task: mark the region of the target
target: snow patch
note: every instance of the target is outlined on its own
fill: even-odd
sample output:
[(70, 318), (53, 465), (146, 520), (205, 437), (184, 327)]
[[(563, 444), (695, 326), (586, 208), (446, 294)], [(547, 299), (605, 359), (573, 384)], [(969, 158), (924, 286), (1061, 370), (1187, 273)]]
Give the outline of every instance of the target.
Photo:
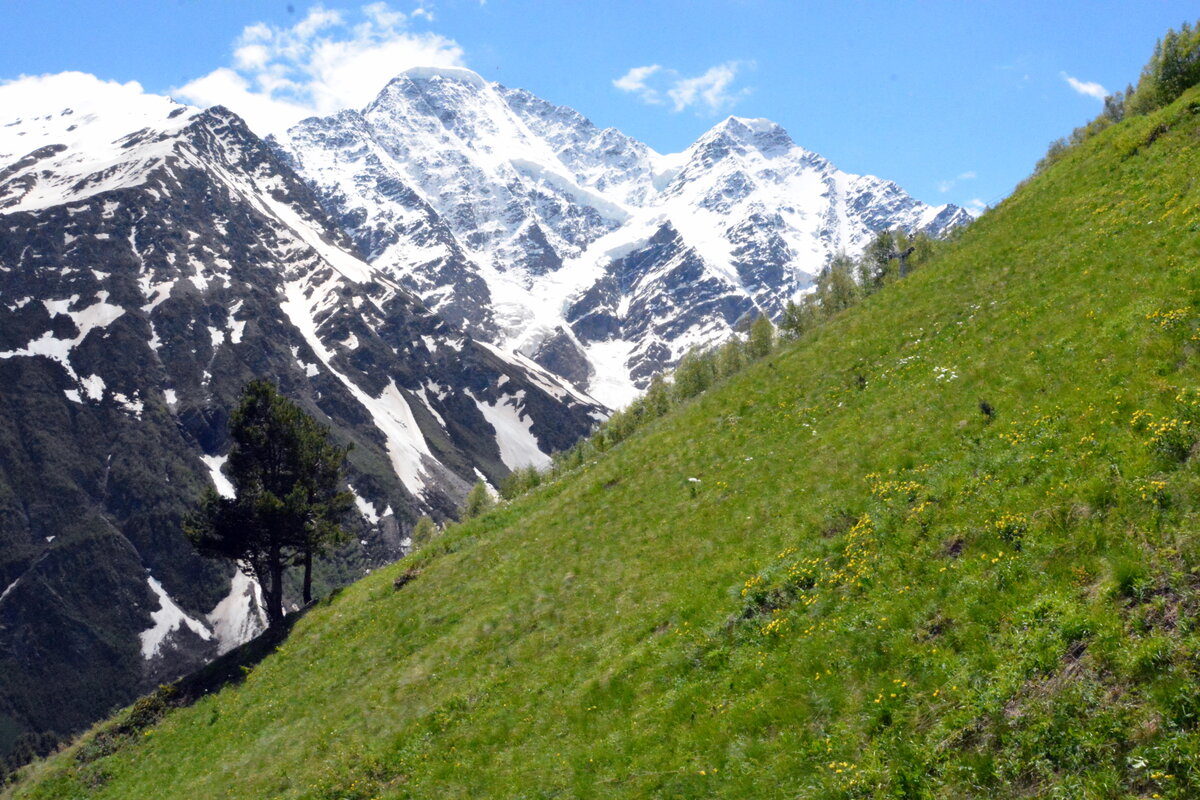
[(104, 380), (95, 373), (79, 381), (85, 394), (90, 400), (97, 401), (101, 400), (106, 386)]
[(235, 315), (240, 311), (244, 301), (239, 299), (229, 310), (228, 319), (229, 341), (235, 345), (241, 342), (247, 320), (239, 320), (235, 319)]
[(586, 349), (588, 359), (595, 368), (595, 375), (588, 387), (588, 393), (601, 403), (612, 409), (620, 409), (632, 402), (640, 393), (630, 377), (628, 363), (632, 359), (635, 343), (625, 340), (616, 339), (606, 342), (592, 342)]
[(373, 505), (359, 494), (352, 485), (348, 484), (349, 489), (354, 495), (355, 503), (361, 515), (373, 524), (378, 524), (380, 517)]
[(147, 576), (148, 584), (159, 600), (160, 608), (151, 614), (153, 625), (139, 634), (143, 659), (150, 660), (159, 652), (166, 637), (173, 631), (185, 626), (202, 639), (208, 641), (213, 640), (213, 633), (202, 623), (187, 615), (169, 596), (155, 578)]
[(113, 399), (123, 408), (137, 419), (141, 420), (141, 415), (144, 408), (144, 404), (141, 400), (137, 399), (136, 394), (131, 398), (122, 393), (114, 392), (112, 395)]
[(431, 393), (440, 400), (444, 396), (432, 382), (427, 379), (424, 385), (424, 391), (418, 391), (415, 394), (425, 407), (444, 430), (448, 430), (446, 422), (440, 413), (433, 406), (427, 395)]
[(61, 314), (69, 315), (79, 331), (78, 335), (69, 339), (60, 339), (54, 336), (52, 331), (46, 331), (39, 338), (29, 341), (23, 349), (0, 352), (0, 358), (43, 356), (60, 363), (72, 378), (79, 379), (70, 363), (70, 352), (84, 340), (93, 329), (106, 327), (122, 315), (125, 309), (107, 303), (108, 291), (99, 291), (97, 302), (79, 311), (69, 311), (70, 307), (79, 299), (77, 294), (66, 300), (47, 300), (42, 302), (52, 317)]
[(355, 383), (332, 366), (332, 355), (318, 336), (312, 310), (305, 296), (304, 280), (286, 284), (286, 300), (280, 304), (282, 309), (329, 372), (340, 381), (372, 417), (375, 425), (385, 436), (387, 452), (394, 471), (406, 488), (415, 495), (421, 495), (425, 489), (424, 459), (435, 460), (413, 417), (411, 410), (393, 379), (378, 397), (371, 397)]
[(213, 483), (219, 495), (223, 497), (233, 499), (236, 495), (234, 487), (230, 480), (224, 475), (222, 468), (228, 460), (228, 455), (221, 456), (201, 455), (201, 459), (208, 468)]
[(465, 393), (472, 398), (487, 421), (495, 431), (502, 462), (511, 470), (529, 466), (542, 467), (549, 465), (551, 458), (541, 450), (532, 431), (533, 418), (521, 408), (525, 392), (521, 390), (497, 403), (488, 403), (479, 399), (468, 389)]
[(9, 594), (19, 583), (22, 576), (20, 576), (8, 585), (2, 593), (0, 593), (0, 602), (2, 602)]
[(233, 576), (229, 593), (205, 616), (218, 642), (217, 654), (221, 655), (246, 642), (263, 632), (267, 628), (261, 587), (255, 579), (245, 574), (239, 569)]

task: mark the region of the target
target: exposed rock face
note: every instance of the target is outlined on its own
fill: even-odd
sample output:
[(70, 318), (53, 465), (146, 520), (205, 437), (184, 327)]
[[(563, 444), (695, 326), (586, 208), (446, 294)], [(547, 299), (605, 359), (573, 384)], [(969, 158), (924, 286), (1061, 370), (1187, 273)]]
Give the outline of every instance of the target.
[(508, 89), (463, 69), (415, 69), (396, 77), (366, 109), (301, 122), (277, 143), (374, 266), (420, 296), (435, 311), (503, 349), (524, 353), (613, 406), (629, 400), (655, 373), (675, 363), (690, 346), (711, 344), (730, 335), (733, 324), (748, 312), (777, 316), (839, 252), (858, 254), (875, 231), (897, 227), (939, 235), (971, 218), (963, 208), (920, 204), (889, 180), (843, 173), (820, 156), (796, 145), (782, 128), (766, 120), (728, 118), (679, 155), (663, 156), (614, 129), (599, 129), (576, 111), (546, 102), (523, 90)]
[[(401, 554), (417, 514), (449, 515), (480, 475), (497, 484), (512, 467), (541, 462), (591, 429), (603, 409), (531, 361), (506, 354), (433, 312), (391, 276), (368, 265), (304, 182), (234, 115), (221, 108), (199, 111), (145, 96), (115, 108), (100, 96), (71, 109), (0, 122), (0, 342), (0, 756), (32, 733), (71, 734), (150, 687), (198, 665), (262, 630), (261, 599), (253, 582), (195, 554), (181, 532), (181, 520), (208, 482), (228, 489), (221, 468), (228, 448), (226, 420), (245, 382), (268, 377), (343, 442), (353, 443), (348, 479), (359, 500), (353, 540), (318, 576), (325, 585), (342, 583)], [(380, 231), (377, 246), (386, 249), (389, 237), (442, 241), (444, 225), (430, 212), (403, 230)], [(485, 315), (468, 328), (490, 331)]]

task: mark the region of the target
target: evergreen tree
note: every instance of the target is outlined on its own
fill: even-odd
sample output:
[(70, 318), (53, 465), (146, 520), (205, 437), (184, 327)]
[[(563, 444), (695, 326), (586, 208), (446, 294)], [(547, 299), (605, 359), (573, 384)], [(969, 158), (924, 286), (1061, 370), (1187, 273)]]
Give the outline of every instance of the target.
[(1157, 42), (1150, 60), (1144, 67), (1132, 97), (1127, 94), (1125, 98), (1126, 114), (1147, 114), (1170, 103), (1192, 86), (1200, 82), (1200, 25), (1195, 28), (1185, 22), (1178, 31), (1171, 29)]
[(349, 449), (329, 442), (329, 431), (284, 397), (268, 381), (253, 381), (246, 386), (230, 420), (230, 435), (233, 441), (228, 464), (235, 497), (223, 498), (209, 487), (195, 513), (185, 522), (185, 530), (201, 554), (234, 560), (243, 571), (255, 577), (264, 591), (269, 626), (276, 626), (283, 618), (283, 575), (287, 565), (304, 565), (304, 601), (311, 602), (311, 574), (313, 558), (344, 537), (339, 521), (353, 505), (353, 494), (341, 490), (344, 461)]
[(542, 473), (533, 465), (515, 468), (502, 482), (499, 491), (500, 495), (505, 499), (511, 500), (537, 487), (541, 483)]

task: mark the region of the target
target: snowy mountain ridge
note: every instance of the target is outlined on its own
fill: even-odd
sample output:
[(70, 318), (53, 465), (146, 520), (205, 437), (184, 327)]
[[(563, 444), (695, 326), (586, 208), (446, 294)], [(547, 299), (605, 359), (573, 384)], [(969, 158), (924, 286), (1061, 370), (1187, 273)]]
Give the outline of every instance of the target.
[(795, 144), (785, 130), (769, 120), (729, 117), (680, 154), (663, 155), (614, 129), (599, 129), (575, 110), (549, 103), (524, 90), (505, 88), (464, 69), (418, 68), (398, 75), (366, 109), (303, 121), (277, 140), (279, 146), (372, 263), (418, 295), (439, 313), (505, 350), (524, 353), (614, 407), (629, 401), (654, 373), (671, 365), (691, 346), (711, 344), (728, 336), (739, 319), (750, 314), (779, 315), (787, 301), (804, 292), (836, 253), (859, 253), (875, 231), (896, 226), (938, 235), (971, 219), (961, 207), (920, 204), (891, 181), (841, 172), (820, 156)]
[(227, 494), (228, 416), (247, 380), (266, 377), (352, 449), (346, 469), (360, 515), (346, 521), (353, 538), (317, 570), (318, 587), (333, 588), (401, 555), (418, 514), (449, 518), (480, 477), (497, 486), (512, 468), (541, 463), (588, 432), (605, 410), (562, 379), (523, 357), (506, 354), (439, 317), (385, 272), (365, 262), (303, 181), (233, 113), (220, 107), (197, 111), (140, 90), (67, 74), (46, 79), (39, 96), (15, 98), (0, 85), (0, 439), (6, 443), (0, 465), (0, 728), (34, 736), (75, 731), (149, 688), (194, 668), (262, 630), (259, 589), (225, 563), (200, 558), (185, 538), (180, 524), (207, 484)]

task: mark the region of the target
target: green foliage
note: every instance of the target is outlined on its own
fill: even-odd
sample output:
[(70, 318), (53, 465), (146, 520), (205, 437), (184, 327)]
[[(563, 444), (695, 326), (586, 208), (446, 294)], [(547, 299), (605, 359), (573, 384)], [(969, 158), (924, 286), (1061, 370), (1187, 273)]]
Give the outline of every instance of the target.
[(531, 465), (523, 467), (519, 467), (511, 471), (502, 482), (499, 493), (502, 498), (509, 500), (528, 492), (540, 485), (542, 478), (542, 473), (535, 467)]
[(684, 355), (675, 370), (672, 392), (677, 401), (686, 400), (696, 396), (711, 386), (717, 378), (716, 360), (712, 353), (694, 347)]
[(642, 396), (641, 400), (646, 410), (646, 416), (651, 419), (663, 416), (671, 408), (670, 388), (662, 375), (658, 374), (653, 377), (646, 393)]
[(1056, 139), (1035, 168), (1035, 174), (1039, 174), (1062, 158), (1069, 150), (1129, 116), (1145, 116), (1172, 103), (1190, 88), (1200, 83), (1200, 28), (1185, 22), (1178, 31), (1171, 29), (1156, 43), (1152, 56), (1143, 68), (1136, 87), (1132, 85), (1105, 98), (1103, 111), (1088, 124), (1075, 129), (1069, 137)]
[(769, 318), (764, 315), (759, 315), (752, 323), (746, 347), (746, 354), (751, 360), (764, 358), (771, 352), (775, 344), (775, 330)]
[(468, 520), (486, 514), (495, 507), (495, 499), (483, 480), (478, 480), (469, 492), (460, 513), (460, 520)]
[[(741, 371), (746, 366), (749, 348), (736, 334), (718, 348), (716, 358), (716, 368), (717, 376), (721, 379), (727, 378)], [(769, 351), (769, 341), (767, 349)]]
[(436, 523), (428, 516), (422, 515), (417, 521), (410, 535), (412, 546), (414, 550), (418, 549), (432, 540), (438, 533), (438, 529)]
[(132, 743), (149, 728), (160, 722), (169, 710), (178, 704), (178, 689), (171, 685), (161, 685), (157, 690), (140, 698), (114, 723), (101, 726), (82, 748), (76, 751), (75, 757), (78, 762), (85, 764), (111, 754), (119, 749)]
[[(857, 264), (858, 284), (865, 291), (874, 291), (898, 273), (892, 254), (902, 245), (898, 237), (899, 231), (880, 230), (867, 245)], [(836, 280), (840, 285), (845, 283), (843, 275), (852, 268), (850, 261), (844, 254), (833, 261), (829, 269), (830, 277), (827, 281)], [(833, 313), (852, 304), (853, 296), (839, 303), (831, 296), (829, 312)], [(839, 275), (836, 279), (832, 276), (836, 269)], [(819, 283), (818, 292), (822, 291)]]
[(790, 300), (787, 304), (780, 320), (779, 328), (782, 337), (791, 340), (797, 339), (817, 326), (824, 318), (818, 303), (810, 302), (807, 297), (800, 304)]
[(1157, 42), (1150, 60), (1144, 67), (1136, 87), (1127, 101), (1129, 113), (1139, 115), (1150, 113), (1171, 103), (1188, 89), (1200, 82), (1200, 30), (1185, 22), (1178, 31), (1171, 29)]
[(184, 529), (201, 554), (234, 560), (244, 571), (255, 576), (264, 588), (269, 623), (276, 626), (282, 619), (283, 572), (293, 562), (304, 566), (304, 602), (311, 601), (311, 570), (313, 557), (325, 553), (330, 546), (346, 538), (338, 523), (353, 505), (353, 494), (342, 490), (342, 469), (349, 448), (330, 443), (328, 431), (265, 381), (252, 381), (246, 386), (230, 420), (230, 434), (233, 444), (229, 454), (229, 472), (236, 496), (225, 499), (209, 488)]

